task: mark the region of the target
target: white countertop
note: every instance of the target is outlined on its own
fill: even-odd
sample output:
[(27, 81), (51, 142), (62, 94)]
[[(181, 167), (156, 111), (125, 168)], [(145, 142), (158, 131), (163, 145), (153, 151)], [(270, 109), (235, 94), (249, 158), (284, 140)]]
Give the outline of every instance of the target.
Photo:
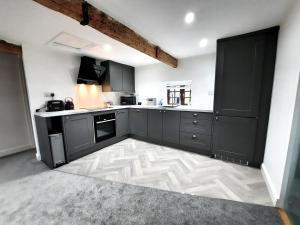
[(207, 113), (211, 113), (214, 111), (210, 110), (202, 109), (190, 106), (185, 106), (169, 107), (157, 106), (137, 105), (129, 105), (131, 106), (125, 105), (127, 106), (114, 106), (110, 108), (96, 109), (84, 109), (68, 110), (52, 112), (41, 112), (35, 113), (36, 116), (45, 117), (65, 116), (70, 115), (88, 113), (94, 113), (98, 112), (115, 110), (122, 109), (131, 108), (150, 109), (164, 110), (183, 111), (202, 112)]

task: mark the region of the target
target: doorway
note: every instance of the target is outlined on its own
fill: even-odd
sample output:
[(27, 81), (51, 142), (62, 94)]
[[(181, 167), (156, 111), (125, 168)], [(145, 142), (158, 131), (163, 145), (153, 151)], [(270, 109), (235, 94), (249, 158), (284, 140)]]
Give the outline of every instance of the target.
[(34, 148), (33, 132), (29, 107), (24, 73), (21, 47), (2, 41), (0, 41), (0, 125), (0, 157), (9, 155)]

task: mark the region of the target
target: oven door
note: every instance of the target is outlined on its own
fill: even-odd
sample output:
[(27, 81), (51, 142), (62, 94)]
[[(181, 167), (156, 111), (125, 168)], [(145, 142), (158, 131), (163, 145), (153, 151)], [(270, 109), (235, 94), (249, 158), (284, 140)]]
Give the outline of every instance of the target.
[(99, 142), (116, 136), (116, 123), (115, 119), (110, 119), (106, 120), (101, 120), (99, 121), (95, 120), (95, 136), (96, 142)]

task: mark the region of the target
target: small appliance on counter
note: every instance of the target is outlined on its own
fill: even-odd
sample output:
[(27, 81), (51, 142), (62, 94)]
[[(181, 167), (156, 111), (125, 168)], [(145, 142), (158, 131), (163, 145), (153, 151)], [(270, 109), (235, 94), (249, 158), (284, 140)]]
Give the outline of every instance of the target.
[(121, 105), (136, 105), (136, 96), (132, 95), (128, 96), (122, 96), (120, 97), (120, 101)]
[(49, 100), (51, 101), (47, 101), (46, 108), (46, 110), (47, 112), (60, 111), (64, 110), (64, 106), (65, 106), (64, 102), (61, 100)]
[(146, 105), (151, 106), (156, 106), (157, 104), (157, 99), (155, 98), (147, 98), (146, 101)]
[(65, 104), (64, 102), (65, 106), (65, 110), (74, 110), (74, 106), (73, 99), (71, 97), (67, 97), (66, 99), (65, 97)]

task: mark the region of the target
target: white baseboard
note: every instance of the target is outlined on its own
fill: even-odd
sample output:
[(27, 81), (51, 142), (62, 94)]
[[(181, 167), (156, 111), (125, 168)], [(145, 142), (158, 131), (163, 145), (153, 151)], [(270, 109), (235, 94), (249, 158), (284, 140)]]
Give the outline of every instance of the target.
[(279, 195), (275, 189), (270, 176), (269, 173), (266, 168), (265, 164), (263, 163), (261, 167), (261, 169), (262, 175), (264, 179), (266, 184), (272, 201), (274, 206), (277, 206), (279, 199)]
[(40, 161), (41, 161), (41, 156), (39, 152), (37, 152), (36, 155), (36, 159)]
[(31, 149), (34, 149), (34, 146), (30, 145), (22, 145), (24, 146), (13, 147), (15, 148), (1, 149), (0, 152), (0, 157), (2, 157), (6, 156), (20, 152)]

